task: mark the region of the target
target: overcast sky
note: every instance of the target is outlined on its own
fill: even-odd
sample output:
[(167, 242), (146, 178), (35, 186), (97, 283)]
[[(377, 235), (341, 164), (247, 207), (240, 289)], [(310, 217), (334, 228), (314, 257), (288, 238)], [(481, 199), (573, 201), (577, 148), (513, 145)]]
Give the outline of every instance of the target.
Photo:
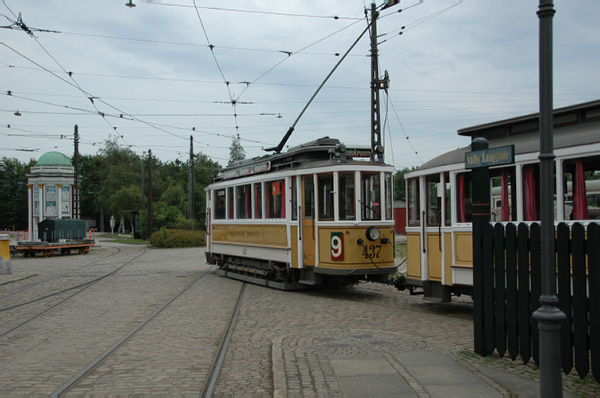
[[(277, 145), (321, 82), (366, 27), (363, 10), (371, 5), (369, 0), (292, 0), (288, 1), (212, 0), (194, 0), (133, 0), (136, 8), (125, 7), (126, 0), (3, 0), (1, 26), (9, 27), (19, 14), (35, 38), (20, 29), (0, 29), (0, 155), (26, 161), (54, 149), (72, 157), (74, 124), (79, 126), (82, 154), (96, 153), (108, 138), (118, 137), (118, 143), (140, 154), (149, 150), (163, 161), (188, 159), (190, 135), (194, 136), (194, 149), (225, 166), (233, 136), (238, 133), (249, 158), (266, 154), (261, 148)], [(391, 80), (388, 97), (382, 93), (382, 117), (388, 121), (384, 130), (387, 163), (399, 168), (417, 166), (449, 150), (468, 145), (470, 140), (456, 135), (458, 129), (538, 111), (538, 1), (446, 0), (402, 1), (400, 5), (383, 11), (378, 22), (381, 75), (387, 69)], [(368, 34), (363, 37), (321, 91), (298, 124), (287, 145), (291, 146), (325, 136), (338, 138), (349, 146), (370, 144), (370, 43)], [(560, 107), (600, 99), (600, 0), (556, 0), (554, 23), (554, 107)]]

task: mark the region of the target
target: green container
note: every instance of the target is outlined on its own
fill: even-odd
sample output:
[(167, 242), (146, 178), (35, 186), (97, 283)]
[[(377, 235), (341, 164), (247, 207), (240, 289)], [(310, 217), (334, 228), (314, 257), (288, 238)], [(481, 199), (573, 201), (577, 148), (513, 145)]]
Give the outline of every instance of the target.
[(86, 229), (85, 220), (75, 219), (46, 219), (39, 223), (38, 224), (38, 238), (42, 241), (57, 243), (55, 242), (67, 241), (82, 240), (86, 238)]

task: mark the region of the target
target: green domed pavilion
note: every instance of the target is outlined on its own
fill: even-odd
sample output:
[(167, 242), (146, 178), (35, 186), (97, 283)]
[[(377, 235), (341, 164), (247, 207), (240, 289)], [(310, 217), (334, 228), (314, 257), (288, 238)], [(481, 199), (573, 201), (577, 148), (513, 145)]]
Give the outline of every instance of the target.
[(31, 167), (31, 171), (28, 175), (28, 202), (29, 240), (36, 240), (38, 235), (38, 223), (49, 218), (64, 219), (77, 218), (73, 212), (74, 196), (74, 186), (75, 174), (73, 165), (68, 157), (63, 153), (52, 151), (42, 155), (38, 160), (35, 166)]

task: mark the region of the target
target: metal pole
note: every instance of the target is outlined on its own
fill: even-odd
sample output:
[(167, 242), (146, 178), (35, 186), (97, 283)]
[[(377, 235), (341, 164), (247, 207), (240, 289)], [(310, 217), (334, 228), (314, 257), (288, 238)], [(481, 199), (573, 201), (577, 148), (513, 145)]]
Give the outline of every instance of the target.
[(148, 194), (148, 239), (153, 232), (153, 197), (152, 193), (153, 189), (152, 182), (152, 153), (150, 149), (148, 152), (148, 170), (149, 178), (148, 176), (149, 181)]
[(188, 184), (188, 219), (193, 219), (194, 215), (194, 207), (195, 185), (194, 161), (193, 148), (193, 137), (191, 134), (190, 139), (190, 154)]
[(560, 338), (561, 321), (566, 318), (564, 313), (557, 308), (558, 300), (556, 293), (554, 207), (553, 197), (554, 193), (554, 185), (553, 170), (555, 157), (553, 151), (553, 114), (552, 25), (552, 21), (555, 11), (551, 0), (540, 0), (539, 9), (537, 13), (540, 22), (539, 27), (539, 37), (540, 133), (540, 198), (541, 236), (541, 262), (542, 292), (540, 298), (541, 307), (534, 312), (533, 317), (538, 320), (540, 363), (540, 397), (562, 397), (562, 388)]
[(376, 4), (372, 2), (371, 7), (371, 87), (371, 147), (372, 151), (371, 156), (371, 161), (376, 161), (380, 163), (384, 163), (384, 150), (382, 145), (381, 134), (380, 109), (379, 78), (378, 60), (377, 29), (376, 23), (379, 13), (376, 9)]
[(79, 153), (78, 149), (79, 141), (78, 129), (78, 125), (74, 125), (74, 165), (75, 177), (73, 193), (73, 207), (74, 205), (73, 214), (73, 218), (77, 219), (80, 217), (79, 196)]

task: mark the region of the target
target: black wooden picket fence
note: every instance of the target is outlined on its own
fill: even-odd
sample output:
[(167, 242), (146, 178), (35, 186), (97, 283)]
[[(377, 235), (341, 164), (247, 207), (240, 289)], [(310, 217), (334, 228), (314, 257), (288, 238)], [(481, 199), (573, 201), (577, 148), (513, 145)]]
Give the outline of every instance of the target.
[[(475, 266), (481, 265), (481, 289), (474, 307), (476, 351), (482, 355), (491, 355), (495, 349), (502, 358), (507, 353), (514, 361), (519, 355), (525, 364), (532, 358), (539, 364), (539, 334), (536, 320), (531, 315), (540, 307), (539, 298), (541, 293), (540, 224), (485, 223), (480, 243), (482, 259), (473, 258)], [(580, 378), (584, 378), (591, 370), (596, 381), (600, 382), (600, 224), (590, 222), (586, 227), (579, 223), (569, 224), (559, 223), (556, 229), (557, 284), (559, 307), (567, 316), (561, 327), (561, 363), (563, 372), (568, 375), (574, 366)], [(481, 343), (478, 350), (477, 345), (478, 338)]]

